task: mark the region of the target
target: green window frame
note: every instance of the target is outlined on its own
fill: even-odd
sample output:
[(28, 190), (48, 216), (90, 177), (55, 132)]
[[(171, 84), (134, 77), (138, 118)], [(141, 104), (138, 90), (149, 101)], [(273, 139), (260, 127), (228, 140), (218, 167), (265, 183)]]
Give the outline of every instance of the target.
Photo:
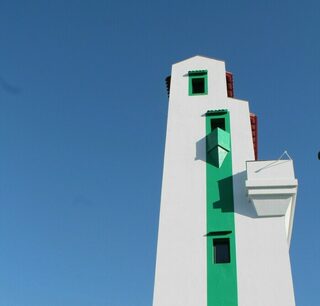
[(208, 84), (207, 80), (208, 80), (207, 74), (207, 70), (198, 70), (196, 71), (189, 71), (188, 75), (189, 77), (189, 96), (202, 95), (207, 95), (208, 93)]

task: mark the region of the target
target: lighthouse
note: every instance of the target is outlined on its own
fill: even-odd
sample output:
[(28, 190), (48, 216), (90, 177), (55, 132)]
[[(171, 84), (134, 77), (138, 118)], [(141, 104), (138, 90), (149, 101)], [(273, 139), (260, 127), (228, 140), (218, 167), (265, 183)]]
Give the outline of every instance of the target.
[(249, 111), (249, 102), (233, 98), (233, 75), (225, 70), (225, 62), (201, 56), (196, 56), (177, 63), (172, 66), (171, 76), (166, 79), (169, 97), (158, 236), (153, 306), (294, 306), (295, 302), (289, 252), (298, 184), (294, 173), (293, 162), (290, 157), (262, 161), (258, 160), (257, 117)]

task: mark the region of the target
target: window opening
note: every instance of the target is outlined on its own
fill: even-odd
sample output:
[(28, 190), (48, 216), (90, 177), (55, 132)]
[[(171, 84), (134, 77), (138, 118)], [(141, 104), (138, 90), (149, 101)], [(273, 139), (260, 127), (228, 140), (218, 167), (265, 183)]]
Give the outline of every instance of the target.
[(189, 71), (189, 95), (206, 95), (208, 91), (207, 86), (207, 71), (205, 70), (202, 70), (198, 71)]
[(212, 131), (216, 128), (221, 128), (219, 129), (225, 130), (225, 119), (223, 118), (214, 118), (216, 119), (211, 119), (211, 131)]
[(192, 81), (192, 93), (195, 94), (203, 94), (205, 91), (205, 79), (203, 78), (193, 78)]
[(230, 241), (228, 238), (225, 238), (221, 239), (215, 239), (213, 240), (214, 258), (214, 263), (230, 263)]

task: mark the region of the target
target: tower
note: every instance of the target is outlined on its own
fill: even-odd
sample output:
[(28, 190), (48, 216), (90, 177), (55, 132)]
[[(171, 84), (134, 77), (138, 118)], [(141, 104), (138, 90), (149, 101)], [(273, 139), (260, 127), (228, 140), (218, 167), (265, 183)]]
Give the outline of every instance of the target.
[(226, 72), (224, 62), (200, 56), (196, 56), (173, 65), (171, 75), (167, 80), (169, 95), (169, 102), (159, 224), (156, 268), (153, 306), (295, 306), (289, 254), (289, 250), (294, 214), (297, 185), (291, 160), (256, 161), (257, 151), (256, 117), (250, 113), (248, 102), (233, 98), (232, 75)]

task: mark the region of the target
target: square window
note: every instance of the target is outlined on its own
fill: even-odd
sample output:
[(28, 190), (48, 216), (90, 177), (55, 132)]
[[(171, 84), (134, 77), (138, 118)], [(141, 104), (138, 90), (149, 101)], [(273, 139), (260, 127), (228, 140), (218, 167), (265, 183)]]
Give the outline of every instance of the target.
[(230, 243), (229, 239), (214, 239), (213, 241), (214, 259), (214, 263), (230, 263)]
[(212, 132), (215, 128), (221, 128), (219, 129), (225, 130), (225, 119), (223, 118), (214, 118), (216, 119), (211, 119), (211, 128)]
[(198, 71), (189, 71), (189, 95), (206, 95), (208, 91), (207, 88), (207, 71), (205, 70), (202, 70)]

